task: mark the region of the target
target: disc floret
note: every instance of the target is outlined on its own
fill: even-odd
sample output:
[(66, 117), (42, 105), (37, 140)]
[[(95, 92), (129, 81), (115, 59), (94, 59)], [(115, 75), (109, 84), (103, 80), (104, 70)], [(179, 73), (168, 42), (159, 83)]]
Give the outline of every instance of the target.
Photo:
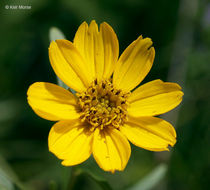
[(77, 93), (78, 99), (78, 103), (80, 108), (81, 114), (81, 120), (84, 122), (88, 122), (91, 126), (91, 130), (93, 130), (97, 127), (98, 127), (102, 130), (106, 127), (111, 126), (117, 128), (119, 128), (123, 123), (126, 119), (128, 102), (127, 101), (127, 97), (128, 97), (130, 93), (124, 93), (120, 90), (114, 88), (112, 83), (108, 80), (104, 80), (100, 82), (99, 83), (96, 79), (92, 84), (85, 92), (81, 93)]

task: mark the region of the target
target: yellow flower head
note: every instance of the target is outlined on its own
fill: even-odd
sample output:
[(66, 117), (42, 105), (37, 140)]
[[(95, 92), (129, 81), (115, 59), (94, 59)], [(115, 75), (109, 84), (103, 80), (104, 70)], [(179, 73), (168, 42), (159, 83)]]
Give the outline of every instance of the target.
[(71, 166), (79, 164), (89, 158), (92, 153), (98, 165), (104, 170), (107, 171), (123, 170), (127, 164), (131, 153), (131, 149), (128, 140), (135, 145), (148, 150), (155, 151), (163, 151), (168, 150), (168, 145), (173, 146), (176, 141), (176, 133), (172, 125), (168, 122), (154, 116), (162, 114), (169, 111), (177, 106), (182, 100), (183, 93), (180, 86), (175, 83), (164, 82), (160, 80), (154, 80), (143, 85), (132, 91), (145, 77), (151, 69), (155, 56), (155, 52), (150, 38), (144, 38), (141, 36), (128, 46), (119, 58), (119, 46), (117, 36), (111, 27), (105, 22), (101, 24), (100, 29), (94, 20), (89, 25), (84, 21), (78, 29), (74, 38), (73, 43), (66, 40), (58, 40), (51, 42), (49, 49), (50, 62), (56, 74), (64, 83), (77, 92), (73, 94), (68, 90), (54, 84), (43, 82), (38, 82), (31, 85), (28, 90), (28, 102), (37, 115), (45, 119), (58, 122), (51, 128), (48, 141), (49, 145), (49, 150), (62, 160), (62, 164), (66, 166)]

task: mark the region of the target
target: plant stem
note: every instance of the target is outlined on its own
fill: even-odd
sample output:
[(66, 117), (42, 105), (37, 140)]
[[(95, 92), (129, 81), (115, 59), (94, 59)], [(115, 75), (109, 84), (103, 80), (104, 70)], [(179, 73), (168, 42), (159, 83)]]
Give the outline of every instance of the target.
[(67, 190), (73, 190), (75, 186), (76, 180), (77, 182), (77, 178), (80, 174), (81, 172), (82, 171), (77, 168), (73, 167), (72, 167), (71, 174), (67, 188)]

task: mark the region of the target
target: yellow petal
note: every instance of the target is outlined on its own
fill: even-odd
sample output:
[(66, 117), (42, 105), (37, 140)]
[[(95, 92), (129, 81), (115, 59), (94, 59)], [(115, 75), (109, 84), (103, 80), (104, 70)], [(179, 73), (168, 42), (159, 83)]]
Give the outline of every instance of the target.
[(58, 158), (63, 160), (62, 164), (66, 166), (70, 166), (79, 164), (83, 162), (89, 158), (92, 152), (92, 143), (93, 133), (90, 133), (87, 127), (88, 126), (82, 126), (81, 124), (70, 121), (59, 121), (52, 127), (49, 134), (48, 141), (49, 150), (57, 156)]
[(78, 119), (80, 116), (76, 109), (76, 100), (73, 94), (71, 93), (67, 90), (57, 85), (49, 83), (43, 82), (36, 82), (29, 87), (27, 94), (28, 98), (28, 102), (29, 104), (36, 113), (36, 114), (45, 119), (52, 120), (52, 121), (61, 120), (67, 120)]
[(111, 26), (105, 22), (100, 25), (100, 32), (103, 40), (104, 54), (104, 67), (103, 78), (109, 78), (113, 72), (118, 59), (119, 53), (119, 45), (117, 37), (114, 31)]
[(57, 76), (67, 85), (71, 88), (78, 92), (81, 92), (85, 90), (87, 86), (89, 86), (90, 82), (91, 82), (86, 71), (85, 63), (82, 57), (74, 46), (70, 41), (64, 40), (56, 40), (56, 42), (52, 41), (49, 48), (49, 52), (50, 62)]
[(181, 87), (177, 84), (175, 83), (163, 82), (160, 80), (155, 80), (150, 82), (149, 82), (139, 87), (131, 93), (131, 95), (128, 100), (130, 104), (128, 108), (128, 114), (131, 116), (137, 117), (144, 116), (153, 116), (162, 114), (171, 110), (177, 106), (179, 105), (182, 100), (183, 92), (181, 91)]
[(88, 71), (91, 76), (92, 80), (93, 79), (97, 78), (99, 80), (104, 79), (102, 78), (106, 79), (110, 77), (113, 71), (118, 58), (119, 52), (119, 46), (116, 34), (115, 33), (111, 27), (106, 23), (105, 22), (100, 25), (100, 31), (98, 31), (98, 26), (95, 21), (91, 21), (89, 28), (87, 23), (83, 22), (78, 29), (74, 39), (74, 44), (75, 46), (86, 61)]
[(95, 65), (93, 64), (92, 63), (94, 59), (93, 57), (93, 53), (92, 53), (89, 51), (93, 49), (93, 43), (91, 43), (93, 40), (93, 34), (91, 35), (89, 30), (88, 28), (88, 24), (85, 22), (83, 22), (78, 29), (75, 35), (73, 42), (74, 45), (86, 61), (87, 67), (87, 69), (93, 81), (95, 78)]
[(151, 68), (154, 60), (155, 55), (155, 51), (153, 47), (150, 46), (152, 46), (152, 42), (150, 38), (147, 38), (143, 39), (141, 35), (136, 41), (129, 45), (120, 57), (119, 61), (117, 63), (116, 68), (114, 72), (113, 79), (113, 83), (114, 85), (117, 89), (121, 89), (125, 91), (129, 91), (136, 87), (145, 77), (147, 75)]
[(168, 145), (173, 146), (176, 142), (176, 134), (175, 130), (171, 124), (166, 121), (159, 118), (153, 117), (141, 117), (137, 118), (129, 118), (129, 121), (121, 127), (120, 131), (128, 138), (130, 142), (131, 142), (135, 145), (148, 150), (155, 151), (161, 151), (168, 150)]
[(181, 87), (176, 83), (166, 82), (160, 81), (162, 80), (157, 79), (144, 84), (144, 85), (139, 86), (136, 90), (133, 91), (129, 97), (129, 101), (130, 103), (138, 100), (150, 97), (157, 95), (171, 92), (176, 91), (180, 91), (181, 89)]
[(93, 154), (95, 159), (98, 164), (103, 170), (108, 171), (114, 172), (116, 170), (124, 170), (125, 166), (126, 166), (130, 156), (131, 151), (129, 142), (127, 140), (124, 135), (123, 135), (116, 129), (108, 129), (101, 131), (100, 132), (97, 128), (94, 134), (93, 147)]

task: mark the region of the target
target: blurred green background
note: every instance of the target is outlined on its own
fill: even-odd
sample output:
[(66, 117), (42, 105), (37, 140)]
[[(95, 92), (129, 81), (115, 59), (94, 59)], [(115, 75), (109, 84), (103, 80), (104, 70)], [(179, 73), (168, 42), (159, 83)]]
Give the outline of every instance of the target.
[[(160, 164), (165, 163), (163, 169), (167, 173), (159, 174), (159, 179), (155, 177), (147, 179), (144, 189), (165, 190), (203, 190), (209, 188), (210, 174), (210, 72), (210, 2), (206, 0), (117, 0), (0, 0), (0, 7), (0, 140), (0, 190), (24, 189), (23, 185), (26, 185), (27, 189), (39, 190), (52, 189), (76, 189), (80, 190), (97, 189), (109, 189), (108, 184), (114, 189), (119, 190), (142, 190), (136, 184), (150, 174)], [(56, 157), (48, 152), (47, 140), (49, 131), (53, 123), (40, 118), (28, 106), (26, 98), (26, 92), (30, 84), (37, 81), (51, 82), (56, 83), (56, 77), (50, 65), (48, 57), (49, 35), (49, 29), (53, 26), (58, 27), (65, 35), (71, 41), (79, 25), (85, 20), (89, 23), (93, 18), (99, 23), (106, 21), (113, 27), (119, 39), (120, 47), (120, 53), (134, 40), (141, 34), (145, 37), (152, 38), (156, 52), (156, 56), (153, 69), (142, 83), (159, 78), (165, 81), (178, 82), (183, 88), (185, 94), (182, 104), (177, 108), (162, 117), (174, 124), (177, 130), (177, 144), (170, 152), (154, 153), (132, 146), (132, 155), (125, 171), (112, 174), (104, 172), (100, 169), (92, 158), (81, 165), (79, 167), (86, 171), (79, 175), (78, 167), (74, 169), (74, 186), (68, 185), (71, 174), (71, 168), (64, 168)], [(5, 9), (5, 5), (31, 5), (31, 10), (17, 10)], [(148, 180), (150, 184), (155, 183), (154, 187), (148, 187)]]

